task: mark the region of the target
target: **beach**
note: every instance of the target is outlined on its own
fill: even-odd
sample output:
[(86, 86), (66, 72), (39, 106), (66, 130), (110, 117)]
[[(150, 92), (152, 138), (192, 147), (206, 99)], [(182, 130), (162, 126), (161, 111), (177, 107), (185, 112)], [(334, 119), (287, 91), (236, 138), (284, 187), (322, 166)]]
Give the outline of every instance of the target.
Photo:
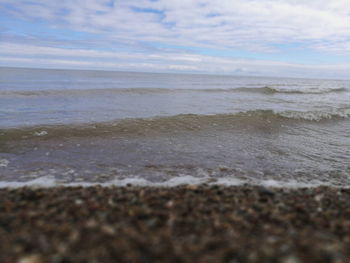
[(350, 81), (340, 80), (295, 79), (288, 78), (182, 74), (170, 74), (99, 71), (33, 69), (0, 68), (0, 197), (0, 263), (88, 263), (129, 262), (278, 262), (286, 263), (350, 262), (350, 192), (349, 188), (350, 124)]
[(350, 263), (350, 1), (250, 0), (219, 1), (199, 0), (184, 1), (164, 0), (121, 1), (111, 0), (33, 1), (23, 0), (0, 0), (0, 263), (292, 263)]
[(139, 187), (130, 185), (123, 187), (67, 187), (0, 189), (0, 262), (8, 263), (17, 262), (23, 263), (60, 262), (283, 262), (287, 263), (308, 262), (350, 262), (350, 189), (328, 187), (306, 188), (268, 188), (256, 186), (185, 185), (174, 187)]

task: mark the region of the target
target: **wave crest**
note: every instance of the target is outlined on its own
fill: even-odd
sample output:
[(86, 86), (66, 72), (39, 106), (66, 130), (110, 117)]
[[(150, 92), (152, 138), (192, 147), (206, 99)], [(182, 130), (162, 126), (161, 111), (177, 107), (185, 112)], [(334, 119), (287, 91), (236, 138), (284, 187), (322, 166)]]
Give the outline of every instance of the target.
[(283, 117), (289, 118), (292, 119), (296, 119), (314, 121), (318, 121), (330, 119), (342, 118), (346, 118), (350, 117), (350, 108), (341, 108), (343, 109), (338, 109), (327, 111), (309, 111), (305, 112), (293, 111), (285, 111), (277, 114)]
[[(11, 140), (24, 139), (45, 140), (57, 137), (75, 137), (108, 136), (144, 136), (162, 133), (170, 133), (188, 131), (195, 131), (207, 129), (213, 129), (213, 131), (218, 129), (229, 130), (252, 128), (267, 128), (280, 127), (281, 124), (288, 124), (294, 121), (314, 121), (319, 122), (329, 120), (336, 120), (350, 118), (350, 108), (342, 108), (328, 111), (286, 111), (276, 112), (272, 110), (258, 110), (228, 114), (205, 115), (187, 114), (149, 118), (124, 119), (106, 123), (99, 123), (77, 124), (42, 126), (16, 128), (0, 130), (0, 138), (2, 141)], [(39, 134), (46, 136), (37, 136)]]
[(310, 88), (298, 89), (287, 87), (277, 87), (263, 86), (265, 87), (252, 88), (248, 88), (244, 87), (235, 89), (233, 89), (234, 92), (234, 90), (242, 92), (258, 93), (265, 94), (274, 94), (278, 93), (293, 94), (323, 94), (332, 93), (345, 92), (348, 90), (345, 88)]
[(149, 94), (185, 93), (252, 93), (265, 94), (265, 95), (282, 93), (289, 94), (321, 94), (345, 92), (349, 90), (345, 88), (302, 88), (280, 87), (261, 86), (263, 87), (249, 87), (227, 88), (187, 89), (152, 88), (109, 88), (87, 89), (73, 89), (51, 90), (32, 90), (28, 91), (22, 90), (13, 90), (15, 91), (8, 90), (0, 91), (0, 96), (49, 96), (75, 96), (86, 95), (111, 94)]

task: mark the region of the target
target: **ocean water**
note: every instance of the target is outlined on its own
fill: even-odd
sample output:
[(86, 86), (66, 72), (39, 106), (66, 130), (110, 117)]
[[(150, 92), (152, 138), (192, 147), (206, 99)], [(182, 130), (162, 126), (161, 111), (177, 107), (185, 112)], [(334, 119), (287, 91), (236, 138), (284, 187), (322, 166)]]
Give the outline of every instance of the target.
[(90, 71), (0, 68), (0, 187), (14, 187), (26, 185), (54, 186), (59, 185), (124, 185), (129, 183), (139, 185), (170, 186), (189, 183), (228, 184), (253, 184), (273, 186), (298, 187), (324, 185), (348, 187), (350, 182), (350, 81), (199, 75)]

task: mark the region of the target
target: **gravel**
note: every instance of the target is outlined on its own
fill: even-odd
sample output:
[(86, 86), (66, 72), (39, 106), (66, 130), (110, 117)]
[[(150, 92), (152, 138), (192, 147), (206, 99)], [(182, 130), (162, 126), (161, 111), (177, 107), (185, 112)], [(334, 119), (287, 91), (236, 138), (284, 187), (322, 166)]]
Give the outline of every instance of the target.
[(299, 189), (284, 189), (244, 186), (224, 187), (226, 186), (191, 185), (169, 188), (143, 187), (75, 187), (0, 189), (0, 263), (63, 263), (156, 262), (277, 262), (289, 263), (310, 262), (350, 262), (350, 190), (324, 187)]

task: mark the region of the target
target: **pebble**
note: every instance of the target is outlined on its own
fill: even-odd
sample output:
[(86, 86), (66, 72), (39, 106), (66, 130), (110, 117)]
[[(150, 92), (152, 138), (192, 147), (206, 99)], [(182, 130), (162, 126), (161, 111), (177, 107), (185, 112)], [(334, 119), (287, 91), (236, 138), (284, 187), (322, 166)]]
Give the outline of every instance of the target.
[(144, 187), (58, 187), (47, 189), (36, 188), (0, 189), (0, 262), (28, 263), (115, 262), (244, 262), (252, 263), (267, 262), (298, 263), (305, 262), (350, 262), (350, 210), (348, 205), (350, 198), (350, 190), (323, 187), (303, 189), (276, 189), (267, 187), (204, 185), (187, 185), (170, 188)]
[(18, 263), (43, 263), (43, 262), (40, 256), (36, 255), (27, 255), (29, 256), (25, 256), (19, 259)]

